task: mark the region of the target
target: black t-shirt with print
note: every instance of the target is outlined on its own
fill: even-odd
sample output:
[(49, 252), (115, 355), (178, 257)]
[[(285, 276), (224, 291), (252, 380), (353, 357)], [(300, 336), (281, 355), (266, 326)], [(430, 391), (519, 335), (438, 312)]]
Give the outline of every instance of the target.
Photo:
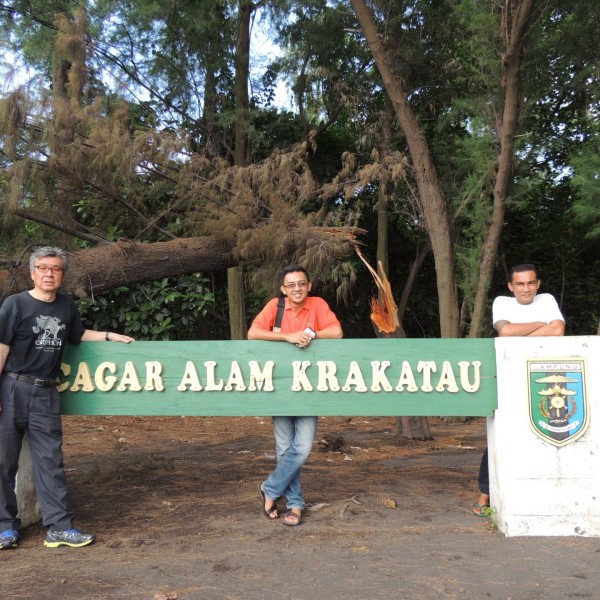
[(7, 297), (0, 308), (0, 343), (10, 346), (10, 350), (4, 366), (4, 371), (30, 375), (42, 378), (53, 378), (58, 375), (65, 346), (67, 342), (76, 344), (80, 342), (85, 329), (81, 321), (76, 304), (69, 296), (59, 293), (53, 302), (46, 302), (36, 299), (27, 291)]

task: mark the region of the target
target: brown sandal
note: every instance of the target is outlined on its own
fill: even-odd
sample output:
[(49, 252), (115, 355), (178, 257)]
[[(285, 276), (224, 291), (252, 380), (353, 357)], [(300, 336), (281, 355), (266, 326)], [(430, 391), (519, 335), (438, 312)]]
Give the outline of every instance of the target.
[(296, 513), (290, 510), (284, 515), (283, 522), (284, 524), (290, 526), (299, 526), (302, 522), (302, 515)]
[(259, 491), (262, 501), (262, 510), (265, 517), (270, 521), (278, 519), (280, 515), (279, 514), (273, 515), (274, 512), (277, 512), (277, 502), (273, 500), (273, 505), (268, 509), (264, 508), (266, 500), (265, 494), (260, 484), (259, 485)]

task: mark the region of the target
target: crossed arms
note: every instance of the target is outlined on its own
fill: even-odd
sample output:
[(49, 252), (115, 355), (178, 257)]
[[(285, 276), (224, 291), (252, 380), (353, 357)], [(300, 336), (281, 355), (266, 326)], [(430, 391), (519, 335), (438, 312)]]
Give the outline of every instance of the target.
[(549, 323), (538, 321), (527, 323), (512, 323), (506, 320), (500, 320), (494, 323), (494, 327), (498, 333), (499, 337), (516, 336), (560, 336), (564, 335), (565, 327), (565, 322), (557, 318)]

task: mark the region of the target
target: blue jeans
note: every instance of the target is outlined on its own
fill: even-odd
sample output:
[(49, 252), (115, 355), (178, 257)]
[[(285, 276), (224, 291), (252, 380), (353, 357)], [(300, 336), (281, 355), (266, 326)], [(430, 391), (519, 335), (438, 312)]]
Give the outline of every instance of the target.
[(302, 510), (305, 506), (300, 480), (300, 472), (311, 451), (317, 428), (317, 417), (284, 417), (278, 416), (273, 418), (273, 428), (275, 439), (275, 448), (277, 460), (277, 466), (262, 485), (263, 490), (269, 498), (276, 499), (282, 496), (286, 496), (288, 509), (297, 508)]

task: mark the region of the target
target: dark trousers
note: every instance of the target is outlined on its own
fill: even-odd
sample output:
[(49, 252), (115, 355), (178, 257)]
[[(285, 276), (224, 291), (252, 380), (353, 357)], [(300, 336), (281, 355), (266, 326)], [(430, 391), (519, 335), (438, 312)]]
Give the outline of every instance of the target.
[(486, 448), (482, 456), (480, 466), (478, 479), (479, 489), (482, 494), (489, 495), (489, 476), (488, 453), (488, 448)]
[(67, 487), (63, 463), (62, 440), (62, 430), (59, 393), (53, 387), (39, 387), (3, 376), (0, 380), (0, 404), (2, 408), (0, 415), (0, 532), (9, 529), (20, 530), (21, 522), (17, 517), (17, 503), (15, 491), (15, 483), (23, 437), (28, 432), (36, 490), (42, 513), (44, 525), (61, 531), (72, 528), (72, 514), (68, 508)]

